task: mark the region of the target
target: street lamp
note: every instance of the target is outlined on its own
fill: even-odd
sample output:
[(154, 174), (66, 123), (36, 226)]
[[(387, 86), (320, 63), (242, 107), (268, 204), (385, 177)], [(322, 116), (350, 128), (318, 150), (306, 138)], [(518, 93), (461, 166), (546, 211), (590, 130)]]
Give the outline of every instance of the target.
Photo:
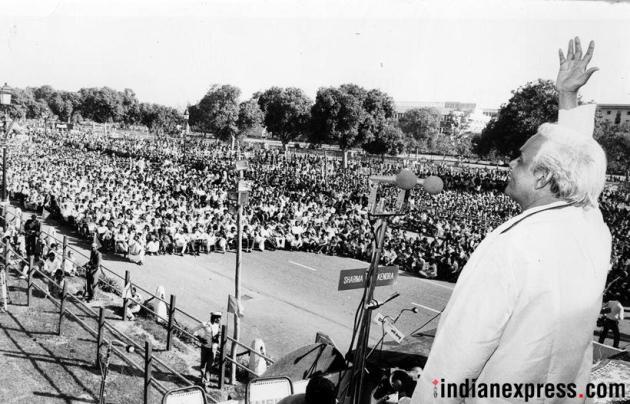
[(4, 133), (4, 138), (2, 143), (3, 153), (2, 187), (2, 204), (6, 204), (7, 200), (6, 179), (7, 157), (6, 155), (7, 149), (7, 141), (10, 127), (7, 110), (9, 105), (11, 104), (11, 100), (13, 92), (11, 88), (5, 83), (0, 89), (0, 103), (5, 112), (4, 117), (4, 123), (3, 127)]
[(189, 113), (188, 108), (186, 108), (183, 115), (185, 122), (184, 132), (187, 136), (189, 133)]
[(0, 103), (3, 105), (10, 105), (12, 96), (13, 93), (11, 88), (5, 83), (0, 89)]
[(183, 117), (185, 122), (184, 123), (184, 129), (181, 135), (182, 137), (183, 149), (183, 153), (182, 160), (187, 154), (187, 136), (189, 132), (188, 119), (189, 121), (189, 115), (188, 106), (184, 111)]
[(47, 123), (49, 118), (49, 114), (46, 112), (45, 111), (42, 115), (42, 116), (44, 120), (44, 135), (47, 136)]

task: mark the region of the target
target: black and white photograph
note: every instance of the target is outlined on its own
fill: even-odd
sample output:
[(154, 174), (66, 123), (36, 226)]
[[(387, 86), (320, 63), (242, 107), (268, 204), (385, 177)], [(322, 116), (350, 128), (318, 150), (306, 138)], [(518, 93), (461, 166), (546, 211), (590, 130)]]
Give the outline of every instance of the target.
[(0, 3), (0, 140), (2, 150), (0, 212), (0, 404), (216, 404), (373, 404), (630, 403), (630, 0), (5, 0)]

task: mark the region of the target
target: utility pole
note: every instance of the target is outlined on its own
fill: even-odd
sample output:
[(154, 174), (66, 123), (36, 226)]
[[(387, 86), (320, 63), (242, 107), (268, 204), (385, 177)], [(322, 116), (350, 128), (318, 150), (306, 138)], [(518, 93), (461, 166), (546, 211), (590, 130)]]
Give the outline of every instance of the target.
[[(234, 328), (233, 339), (239, 342), (240, 334), (240, 319), (238, 311), (241, 305), (240, 296), (240, 276), (242, 257), (242, 218), (243, 208), (247, 206), (250, 188), (243, 179), (243, 172), (248, 169), (248, 161), (241, 159), (240, 142), (237, 142), (237, 159), (235, 165), (235, 170), (239, 172), (236, 194), (237, 210), (237, 236), (236, 253), (235, 276), (235, 298), (237, 305), (237, 311), (234, 315)], [(237, 345), (233, 341), (231, 349), (231, 355), (233, 362), (231, 368), (231, 381), (236, 380), (236, 364), (235, 366)]]
[(12, 94), (13, 96), (13, 90), (5, 83), (0, 89), (0, 103), (5, 110), (4, 117), (3, 128), (4, 136), (2, 142), (3, 155), (2, 184), (2, 205), (6, 206), (8, 202), (7, 199), (7, 183), (6, 179), (7, 169), (7, 146), (8, 138), (13, 122), (9, 120), (7, 109), (11, 104)]

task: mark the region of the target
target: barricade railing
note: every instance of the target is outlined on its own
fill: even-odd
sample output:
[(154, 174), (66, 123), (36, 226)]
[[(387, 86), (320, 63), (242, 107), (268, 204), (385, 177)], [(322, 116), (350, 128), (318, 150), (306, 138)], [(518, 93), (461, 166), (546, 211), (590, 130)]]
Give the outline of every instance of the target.
[[(30, 305), (30, 299), (33, 288), (38, 290), (60, 310), (57, 328), (57, 335), (61, 335), (64, 315), (71, 317), (85, 330), (96, 339), (96, 358), (95, 362), (97, 366), (100, 359), (99, 350), (105, 340), (105, 331), (108, 330), (117, 337), (125, 340), (136, 349), (139, 354), (144, 353), (145, 364), (144, 369), (128, 357), (125, 353), (114, 347), (112, 349), (123, 361), (144, 374), (144, 403), (149, 403), (151, 385), (163, 395), (169, 390), (164, 385), (152, 377), (152, 370), (164, 370), (185, 384), (191, 386), (196, 385), (162, 360), (152, 355), (152, 344), (147, 339), (144, 349), (129, 336), (117, 329), (105, 319), (105, 311), (101, 306), (98, 313), (75, 296), (68, 292), (68, 283), (59, 284), (55, 279), (31, 265), (28, 270), (27, 287), (27, 305)], [(0, 247), (4, 252), (4, 257), (6, 268), (10, 268), (11, 254), (21, 262), (28, 264), (27, 260), (2, 240), (0, 240)], [(78, 315), (67, 307), (68, 302), (72, 303), (92, 320), (97, 320), (97, 329), (92, 328)], [(58, 298), (49, 293), (51, 285), (61, 292)], [(49, 285), (42, 285), (32, 276), (36, 274)], [(206, 393), (207, 398), (213, 403), (218, 402)], [(23, 274), (19, 269), (14, 268), (18, 273)]]
[[(179, 308), (176, 305), (176, 296), (171, 294), (169, 302), (143, 288), (136, 283), (131, 282), (131, 273), (126, 269), (124, 277), (113, 271), (101, 264), (99, 268), (123, 281), (123, 287), (121, 294), (123, 299), (122, 316), (123, 321), (127, 321), (127, 309), (131, 299), (131, 288), (133, 287), (144, 292), (150, 297), (148, 300), (154, 299), (163, 302), (166, 306), (167, 318), (160, 316), (156, 311), (149, 307), (144, 303), (134, 301), (147, 312), (164, 321), (167, 334), (166, 339), (166, 350), (170, 350), (172, 346), (172, 338), (175, 331), (178, 331), (182, 334), (188, 337), (190, 341), (200, 345), (195, 335), (183, 325), (176, 320), (176, 313), (180, 314), (197, 325), (202, 324), (203, 321)], [(78, 268), (84, 266), (67, 257), (67, 250), (70, 249), (89, 260), (90, 257), (74, 246), (69, 245), (67, 235), (60, 239), (54, 234), (49, 233), (45, 231), (40, 231), (50, 238), (63, 246), (61, 269), (65, 270), (65, 262), (69, 261)], [(248, 353), (253, 353), (270, 363), (274, 363), (272, 359), (262, 354), (253, 348), (246, 345), (227, 336), (227, 327), (226, 332), (221, 334), (227, 337), (226, 342), (229, 341), (238, 345), (246, 349)], [(226, 360), (221, 361), (222, 372), (219, 378), (219, 382), (220, 388), (222, 388), (225, 375), (223, 368)], [(15, 252), (18, 257), (32, 269), (34, 263), (27, 260), (19, 254)], [(236, 366), (247, 369), (251, 374), (250, 369), (228, 358), (230, 363)], [(29, 270), (28, 274), (29, 286), (33, 271)], [(16, 215), (5, 209), (4, 213), (16, 217)], [(85, 306), (90, 311), (92, 315), (96, 316), (96, 313)], [(5, 215), (4, 222), (6, 226), (7, 221)], [(104, 281), (99, 278), (99, 283)], [(230, 379), (230, 383), (235, 382)]]
[[(221, 389), (224, 383), (225, 367), (228, 362), (235, 366), (244, 370), (255, 377), (260, 377), (255, 371), (233, 359), (228, 354), (227, 346), (228, 340), (233, 345), (235, 344), (246, 349), (246, 351), (236, 355), (239, 356), (250, 353), (253, 353), (261, 358), (271, 364), (275, 362), (272, 359), (259, 352), (255, 349), (232, 338), (227, 335), (227, 328), (224, 324), (222, 328), (220, 348), (221, 355), (220, 362), (220, 374), (223, 375), (219, 380), (219, 385)], [(234, 384), (235, 380), (228, 379), (228, 384)], [(231, 374), (235, 374), (232, 371)]]

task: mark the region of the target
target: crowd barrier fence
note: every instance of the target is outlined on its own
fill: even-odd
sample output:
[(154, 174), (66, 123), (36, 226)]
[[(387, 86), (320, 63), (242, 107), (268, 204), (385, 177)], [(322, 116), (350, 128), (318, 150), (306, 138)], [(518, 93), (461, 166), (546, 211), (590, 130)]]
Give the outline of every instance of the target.
[[(34, 267), (29, 267), (26, 292), (27, 296), (27, 305), (30, 306), (30, 299), (35, 288), (59, 309), (59, 318), (57, 324), (57, 335), (61, 335), (63, 328), (63, 320), (65, 316), (71, 317), (86, 331), (92, 336), (96, 338), (96, 358), (94, 362), (96, 367), (100, 367), (100, 348), (108, 342), (105, 337), (105, 331), (109, 330), (111, 334), (126, 341), (135, 348), (135, 352), (142, 355), (144, 359), (144, 367), (139, 365), (121, 350), (112, 346), (112, 351), (131, 367), (143, 374), (144, 380), (143, 396), (145, 404), (149, 402), (151, 394), (151, 386), (163, 395), (167, 393), (169, 389), (151, 375), (154, 370), (168, 373), (190, 387), (195, 384), (163, 361), (153, 355), (153, 348), (151, 342), (146, 339), (144, 348), (129, 336), (118, 330), (109, 322), (105, 318), (105, 309), (100, 307), (98, 313), (75, 296), (68, 292), (68, 283), (64, 282), (62, 286), (45, 273)], [(4, 250), (4, 262), (8, 264), (11, 260), (11, 254), (22, 262), (28, 264), (27, 260), (10, 247), (4, 240), (0, 240), (0, 245)], [(71, 303), (90, 319), (96, 320), (97, 327), (93, 328), (78, 314), (69, 307), (67, 303)], [(61, 291), (60, 296), (56, 297), (50, 293), (51, 285)], [(40, 283), (33, 275), (38, 275), (48, 286)], [(213, 403), (218, 402), (206, 393), (206, 398)]]
[[(176, 313), (180, 314), (179, 318), (183, 317), (196, 325), (203, 323), (201, 320), (181, 309), (176, 306), (176, 295), (170, 295), (169, 302), (132, 282), (130, 271), (126, 269), (124, 277), (101, 264), (100, 269), (105, 273), (110, 274), (123, 282), (123, 289), (121, 292), (123, 303), (121, 316), (123, 321), (127, 321), (127, 310), (131, 301), (130, 291), (133, 286), (150, 296), (149, 300), (154, 299), (166, 304), (167, 319), (162, 317), (144, 302), (134, 302), (157, 319), (161, 319), (166, 330), (166, 350), (170, 351), (173, 345), (172, 341), (173, 335), (177, 332), (193, 342), (198, 341), (195, 335), (184, 324), (180, 324), (176, 318)], [(225, 382), (225, 365), (228, 361), (234, 366), (244, 369), (250, 373), (254, 373), (249, 368), (229, 358), (224, 352), (228, 341), (233, 345), (240, 346), (247, 350), (239, 355), (253, 353), (270, 363), (274, 363), (272, 359), (255, 350), (255, 349), (232, 338), (227, 336), (228, 331), (227, 326), (223, 325), (222, 330), (221, 357), (219, 381), (219, 388), (222, 389)], [(76, 267), (82, 267), (74, 260), (68, 259), (67, 254), (68, 249), (89, 260), (89, 256), (69, 244), (67, 235), (60, 239), (55, 235), (45, 231), (41, 232), (62, 246), (62, 255), (61, 268), (64, 269), (68, 260)], [(34, 259), (32, 255), (28, 261), (18, 253), (13, 251), (20, 260), (28, 266), (29, 270), (27, 276), (27, 305), (30, 305), (31, 288), (33, 284), (33, 273), (39, 273), (47, 279), (54, 282), (49, 276), (37, 269), (33, 270), (34, 266)], [(7, 216), (17, 219), (16, 215), (4, 208), (3, 217), (3, 225), (5, 229), (8, 223)], [(87, 314), (96, 317), (97, 313), (81, 302), (80, 309), (87, 309)], [(168, 366), (157, 358), (153, 358), (156, 362), (171, 370)], [(106, 282), (101, 278), (97, 281), (101, 284)], [(234, 384), (234, 380), (228, 379), (228, 384)], [(1, 240), (0, 245), (9, 246)], [(137, 349), (141, 350), (140, 346), (135, 344)], [(64, 292), (62, 303), (66, 296)], [(61, 326), (61, 316), (58, 324)], [(80, 301), (73, 296), (74, 300)]]

